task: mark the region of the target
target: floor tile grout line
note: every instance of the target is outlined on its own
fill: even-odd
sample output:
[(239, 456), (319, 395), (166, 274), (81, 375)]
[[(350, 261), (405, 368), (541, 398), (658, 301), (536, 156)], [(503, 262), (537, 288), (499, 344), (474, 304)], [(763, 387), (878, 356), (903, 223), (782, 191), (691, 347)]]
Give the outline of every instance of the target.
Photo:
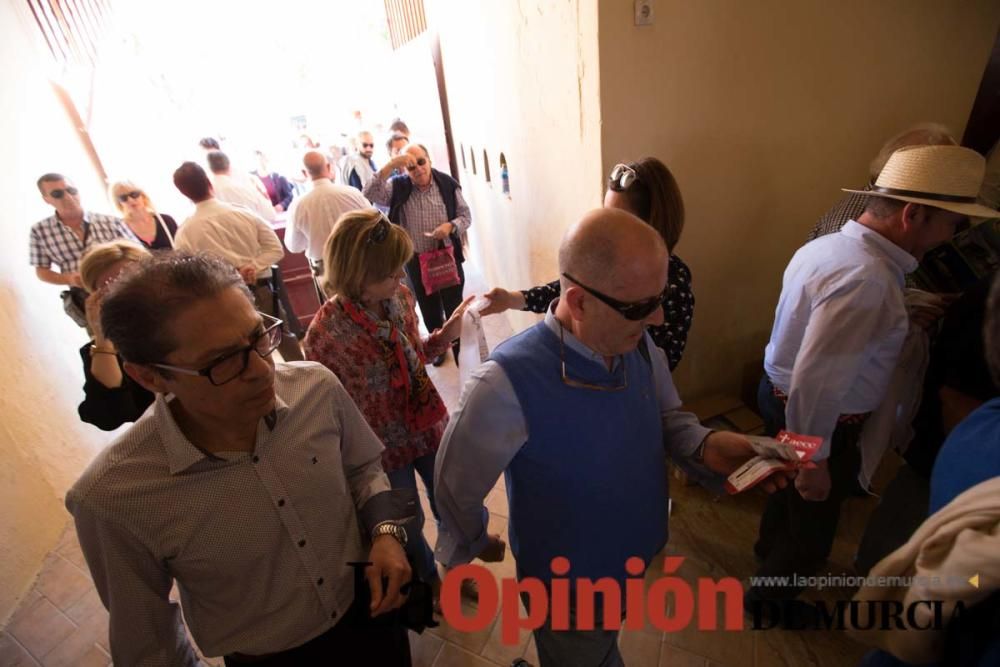
[(0, 631), (4, 632), (8, 637), (30, 657), (38, 664), (42, 664), (41, 659), (36, 657), (18, 638), (5, 628), (1, 628)]

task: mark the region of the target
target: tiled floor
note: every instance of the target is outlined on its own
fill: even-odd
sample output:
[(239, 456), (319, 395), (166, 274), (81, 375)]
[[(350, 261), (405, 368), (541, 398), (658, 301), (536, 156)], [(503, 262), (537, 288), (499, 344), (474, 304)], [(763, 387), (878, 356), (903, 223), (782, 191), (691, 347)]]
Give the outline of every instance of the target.
[[(109, 665), (107, 614), (93, 588), (71, 525), (46, 560), (35, 586), (0, 634), (0, 667), (19, 665), (72, 666)], [(700, 632), (690, 629), (668, 634), (649, 629), (622, 632), (620, 645), (626, 661), (631, 667), (750, 667), (850, 666), (857, 663), (864, 650), (840, 633), (768, 631)], [(686, 485), (682, 479), (671, 479), (673, 504), (667, 555), (685, 557), (678, 574), (693, 586), (699, 576), (747, 578), (755, 568), (751, 550), (764, 497), (756, 492), (734, 497), (715, 497), (700, 487)], [(461, 633), (445, 624), (419, 635), (410, 634), (415, 667), (503, 667), (520, 655), (537, 666), (537, 657), (531, 633), (521, 632), (519, 642), (511, 647), (500, 642), (501, 624), (498, 620), (476, 633)], [(833, 571), (847, 571), (867, 515), (875, 504), (871, 498), (848, 500), (830, 564)], [(443, 367), (429, 370), (450, 408), (456, 406), (459, 392), (457, 369), (451, 360)], [(506, 539), (507, 509), (505, 489), (498, 483), (487, 499), (491, 532), (501, 532)], [(738, 406), (726, 404), (726, 419), (749, 431), (759, 426), (754, 416)], [(510, 334), (501, 318), (487, 318), (487, 337), (492, 343)], [(513, 561), (509, 553), (503, 562), (486, 565), (498, 578), (514, 576)], [(662, 575), (659, 560), (647, 572), (647, 582), (652, 582)], [(426, 532), (433, 545), (437, 528), (429, 521)], [(222, 664), (214, 659), (207, 664)]]

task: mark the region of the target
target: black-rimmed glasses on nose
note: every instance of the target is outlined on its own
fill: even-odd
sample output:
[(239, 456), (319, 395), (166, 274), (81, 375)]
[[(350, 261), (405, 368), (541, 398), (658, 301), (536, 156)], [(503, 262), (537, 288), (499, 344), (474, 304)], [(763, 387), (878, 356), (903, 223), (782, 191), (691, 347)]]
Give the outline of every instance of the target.
[(78, 189), (72, 186), (68, 186), (62, 189), (54, 189), (49, 192), (49, 195), (55, 199), (61, 199), (67, 194), (75, 196), (79, 193)]
[(421, 157), (416, 159), (416, 165), (407, 165), (406, 167), (407, 171), (413, 171), (419, 167), (426, 165), (427, 161), (425, 158)]
[(204, 367), (199, 369), (192, 369), (159, 363), (149, 364), (154, 367), (187, 375), (207, 377), (213, 385), (218, 386), (228, 383), (242, 374), (247, 368), (251, 351), (256, 353), (262, 358), (267, 358), (279, 345), (282, 339), (282, 329), (283, 321), (262, 313), (258, 313), (261, 317), (266, 328), (251, 337), (250, 345), (220, 356)]
[(609, 175), (609, 187), (612, 191), (619, 192), (627, 190), (638, 178), (636, 171), (627, 165), (619, 163), (615, 165)]
[(626, 319), (632, 321), (640, 321), (652, 314), (657, 308), (661, 307), (669, 293), (669, 285), (665, 286), (663, 291), (659, 295), (635, 302), (623, 302), (608, 296), (582, 283), (564, 271), (563, 276), (574, 283), (585, 291), (616, 311)]
[(385, 241), (389, 233), (391, 223), (383, 214), (372, 228), (370, 229), (366, 240), (367, 244), (379, 244)]

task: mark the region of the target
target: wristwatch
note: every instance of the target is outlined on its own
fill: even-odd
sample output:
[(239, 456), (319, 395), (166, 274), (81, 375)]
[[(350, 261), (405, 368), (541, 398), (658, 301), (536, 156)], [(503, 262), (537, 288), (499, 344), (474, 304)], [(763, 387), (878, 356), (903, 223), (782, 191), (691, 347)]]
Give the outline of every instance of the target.
[(372, 531), (372, 540), (383, 535), (389, 535), (393, 537), (399, 542), (402, 547), (406, 546), (408, 539), (406, 531), (402, 526), (390, 521), (385, 521), (376, 525)]

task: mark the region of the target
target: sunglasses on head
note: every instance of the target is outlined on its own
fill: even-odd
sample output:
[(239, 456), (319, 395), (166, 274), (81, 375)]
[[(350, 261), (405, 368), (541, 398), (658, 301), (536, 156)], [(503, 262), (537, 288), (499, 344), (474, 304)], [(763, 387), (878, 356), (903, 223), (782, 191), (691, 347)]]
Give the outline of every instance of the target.
[(78, 189), (72, 186), (68, 186), (63, 189), (55, 189), (49, 192), (50, 196), (56, 199), (62, 199), (66, 193), (75, 196), (79, 193)]
[(130, 191), (132, 192), (123, 193), (118, 195), (117, 198), (119, 202), (124, 203), (130, 198), (137, 200), (143, 195), (140, 191)]
[(622, 315), (626, 319), (632, 321), (639, 321), (644, 319), (660, 308), (668, 296), (669, 286), (665, 286), (663, 291), (659, 295), (631, 303), (619, 301), (585, 285), (564, 271), (563, 276)]
[(379, 244), (385, 241), (390, 231), (390, 221), (382, 214), (379, 219), (373, 227), (369, 230), (367, 238), (367, 244)]
[(609, 188), (614, 191), (619, 192), (627, 190), (638, 178), (634, 169), (624, 164), (620, 163), (614, 166), (609, 176)]
[(374, 148), (375, 143), (361, 143), (362, 147), (367, 148)]
[(427, 161), (425, 158), (421, 157), (421, 158), (416, 159), (416, 165), (409, 165), (405, 168), (409, 171), (414, 171), (418, 167), (426, 165)]

